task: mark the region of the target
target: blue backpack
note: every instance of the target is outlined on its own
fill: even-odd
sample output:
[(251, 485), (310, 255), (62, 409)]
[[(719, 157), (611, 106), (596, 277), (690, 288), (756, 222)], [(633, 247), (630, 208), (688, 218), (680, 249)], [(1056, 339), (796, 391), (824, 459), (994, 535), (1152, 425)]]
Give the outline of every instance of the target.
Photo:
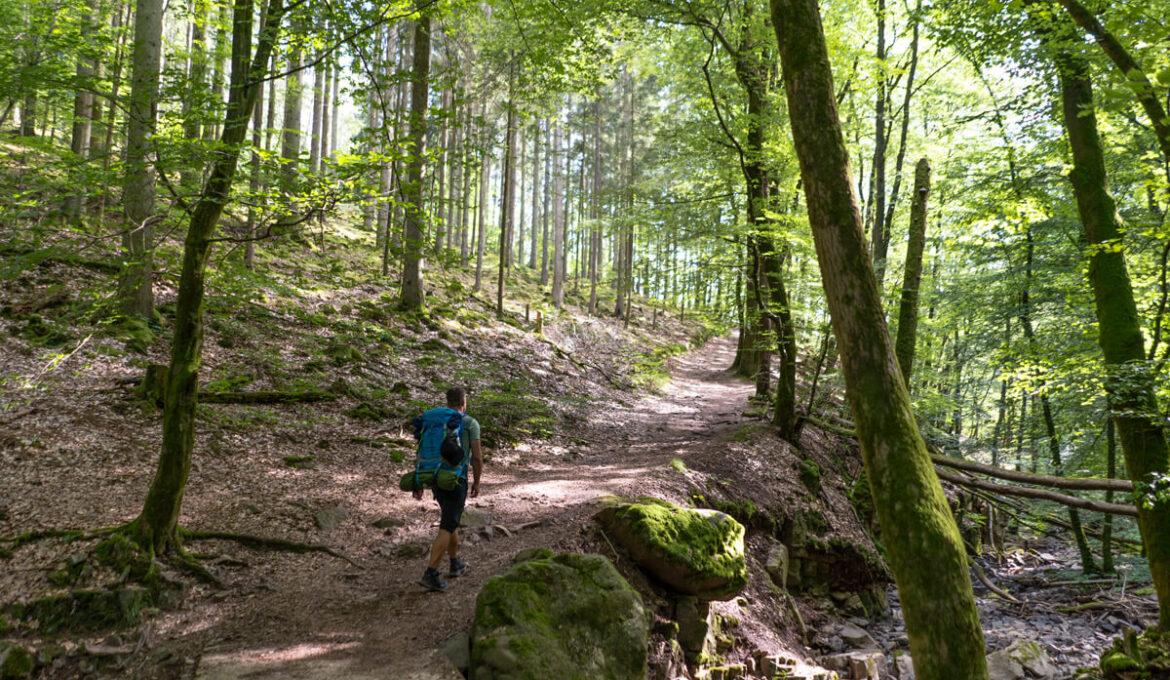
[(409, 474), (411, 490), (434, 486), (442, 490), (450, 490), (455, 488), (466, 467), (461, 439), (463, 414), (451, 408), (441, 407), (432, 409), (413, 419), (414, 433), (418, 443), (415, 470)]

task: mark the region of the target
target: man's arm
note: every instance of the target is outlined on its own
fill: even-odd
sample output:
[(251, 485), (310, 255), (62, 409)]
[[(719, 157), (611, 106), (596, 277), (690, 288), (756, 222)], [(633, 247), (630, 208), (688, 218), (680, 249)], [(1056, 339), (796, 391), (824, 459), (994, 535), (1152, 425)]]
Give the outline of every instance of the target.
[(475, 439), (470, 442), (470, 446), (472, 454), (472, 461), (473, 481), (469, 496), (476, 497), (479, 493), (479, 487), (483, 466), (483, 459), (480, 439)]

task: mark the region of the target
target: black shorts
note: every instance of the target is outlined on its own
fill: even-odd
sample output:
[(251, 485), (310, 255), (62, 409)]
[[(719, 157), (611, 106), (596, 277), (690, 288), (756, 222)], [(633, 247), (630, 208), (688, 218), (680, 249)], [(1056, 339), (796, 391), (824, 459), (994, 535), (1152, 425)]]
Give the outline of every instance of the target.
[(437, 488), (433, 488), (433, 496), (440, 506), (441, 512), (440, 529), (450, 532), (454, 532), (458, 528), (465, 505), (468, 491), (468, 481), (466, 477), (461, 477), (456, 487), (448, 492)]

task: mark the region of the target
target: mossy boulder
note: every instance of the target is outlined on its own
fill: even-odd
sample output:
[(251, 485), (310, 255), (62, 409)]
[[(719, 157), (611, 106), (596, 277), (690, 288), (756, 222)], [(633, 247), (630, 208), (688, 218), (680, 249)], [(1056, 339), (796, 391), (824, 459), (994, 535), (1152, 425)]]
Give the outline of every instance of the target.
[(708, 600), (731, 600), (747, 586), (747, 573), (744, 552), (744, 526), (724, 512), (707, 509), (687, 509), (655, 498), (643, 498), (636, 501), (617, 501), (608, 503), (595, 518), (617, 542), (623, 545), (637, 563), (676, 592)]
[(0, 641), (0, 680), (16, 680), (30, 677), (34, 668), (34, 661), (30, 654), (22, 646), (6, 641)]
[(1128, 630), (1124, 636), (1115, 640), (1112, 648), (1101, 656), (1100, 666), (1104, 680), (1143, 680), (1157, 678), (1170, 678), (1170, 633), (1160, 633), (1150, 630), (1139, 636), (1136, 631)]
[(25, 616), (38, 621), (40, 633), (53, 634), (63, 630), (83, 632), (94, 632), (131, 627), (141, 623), (143, 610), (153, 606), (153, 597), (149, 590), (139, 587), (127, 587), (114, 590), (96, 589), (79, 589), (64, 594), (48, 596), (34, 601), (26, 607)]
[(115, 324), (114, 329), (115, 336), (124, 341), (126, 349), (141, 354), (146, 354), (156, 341), (156, 336), (154, 330), (145, 319), (134, 317), (123, 317)]
[(611, 680), (644, 680), (647, 670), (647, 623), (641, 597), (621, 576), (606, 557), (594, 554), (562, 554), (549, 556), (544, 552), (534, 552), (532, 558), (520, 561), (505, 573), (488, 580), (477, 597), (472, 637), (471, 680), (564, 680), (604, 678)]

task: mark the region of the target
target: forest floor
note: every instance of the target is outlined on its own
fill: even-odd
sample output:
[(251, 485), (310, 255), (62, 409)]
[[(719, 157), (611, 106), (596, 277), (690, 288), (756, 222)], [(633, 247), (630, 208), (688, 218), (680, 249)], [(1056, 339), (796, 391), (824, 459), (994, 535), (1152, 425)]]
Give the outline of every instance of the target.
[[(204, 649), (197, 677), (213, 680), (259, 677), (310, 678), (458, 678), (437, 648), (443, 640), (470, 627), (476, 596), (485, 580), (508, 569), (515, 553), (526, 548), (547, 547), (563, 552), (595, 549), (590, 520), (601, 496), (674, 496), (669, 478), (679, 474), (668, 465), (672, 459), (717, 454), (718, 442), (741, 424), (746, 386), (725, 370), (733, 357), (733, 344), (722, 338), (674, 362), (674, 379), (664, 393), (598, 408), (568, 436), (588, 443), (573, 450), (539, 445), (521, 447), (508, 458), (495, 457), (485, 470), (481, 494), (468, 502), (469, 513), (462, 554), (472, 567), (464, 577), (450, 580), (446, 593), (427, 593), (418, 583), (426, 558), (418, 554), (429, 546), (437, 527), (437, 506), (429, 497), (417, 502), (407, 494), (389, 491), (377, 513), (404, 520), (404, 525), (385, 531), (360, 526), (365, 550), (353, 545), (364, 569), (358, 570), (333, 562), (314, 574), (288, 574), (289, 581), (241, 606), (250, 614), (217, 626), (215, 641)], [(491, 534), (474, 526), (492, 526)]]
[[(868, 629), (886, 652), (908, 647), (893, 587), (890, 612), (869, 620), (849, 611), (834, 592), (789, 597), (771, 584), (764, 567), (779, 524), (816, 514), (819, 537), (872, 546), (847, 496), (862, 468), (854, 441), (806, 426), (799, 450), (776, 438), (749, 399), (755, 387), (730, 373), (735, 341), (723, 336), (680, 355), (698, 336), (696, 326), (640, 306), (629, 328), (571, 313), (549, 320), (541, 338), (523, 320), (523, 304), (512, 301), (508, 324), (492, 320), (489, 304), (448, 282), (451, 304), (427, 318), (399, 320), (378, 311), (388, 303), (378, 285), (351, 285), (330, 291), (269, 289), (261, 300), (212, 309), (203, 371), (205, 389), (301, 389), (343, 383), (338, 401), (274, 406), (200, 405), (195, 461), (180, 521), (190, 529), (228, 531), (324, 544), (350, 558), (255, 550), (231, 541), (194, 541), (190, 545), (224, 586), (193, 585), (179, 607), (154, 613), (137, 629), (115, 633), (46, 636), (20, 626), (3, 634), (47, 656), (38, 678), (111, 677), (223, 680), (239, 678), (459, 678), (441, 644), (470, 628), (476, 595), (485, 580), (508, 569), (516, 552), (533, 547), (605, 553), (643, 595), (658, 620), (669, 615), (669, 595), (609, 544), (590, 521), (602, 495), (650, 496), (769, 517), (749, 526), (746, 549), (751, 580), (743, 598), (712, 606), (735, 630), (727, 661), (740, 661), (758, 652), (809, 661), (844, 648), (839, 631), (846, 620)], [(165, 342), (148, 343), (144, 354), (128, 351), (105, 329), (86, 326), (62, 310), (46, 309), (36, 321), (0, 320), (0, 399), (0, 537), (40, 528), (106, 527), (135, 518), (153, 471), (161, 434), (157, 411), (133, 398), (127, 385), (147, 363), (165, 361)], [(984, 560), (992, 579), (1026, 603), (1009, 604), (976, 585), (990, 652), (1023, 638), (1042, 643), (1064, 678), (1094, 662), (1116, 631), (1148, 621), (1154, 610), (1141, 582), (1089, 582), (1073, 573), (1071, 552), (1057, 540), (1026, 535), (1014, 541), (1003, 561)], [(439, 518), (436, 504), (398, 491), (396, 478), (411, 465), (405, 418), (437, 403), (450, 381), (470, 386), (468, 412), (481, 419), (488, 458), (480, 497), (469, 500), (462, 554), (472, 569), (443, 593), (428, 593), (417, 583)], [(44, 541), (21, 547), (0, 570), (0, 606), (61, 591), (46, 578), (61, 563), (90, 552), (95, 541)], [(0, 291), (0, 303), (20, 305), (66, 280), (74, 291), (107, 285), (98, 273), (45, 261)], [(822, 488), (813, 494), (800, 479), (801, 465), (811, 459), (822, 469)], [(94, 588), (118, 577), (95, 568), (73, 585)], [(45, 331), (66, 336), (63, 349), (45, 351), (38, 346)], [(841, 390), (832, 375), (824, 381), (826, 393)], [(345, 271), (327, 262), (321, 270)]]

